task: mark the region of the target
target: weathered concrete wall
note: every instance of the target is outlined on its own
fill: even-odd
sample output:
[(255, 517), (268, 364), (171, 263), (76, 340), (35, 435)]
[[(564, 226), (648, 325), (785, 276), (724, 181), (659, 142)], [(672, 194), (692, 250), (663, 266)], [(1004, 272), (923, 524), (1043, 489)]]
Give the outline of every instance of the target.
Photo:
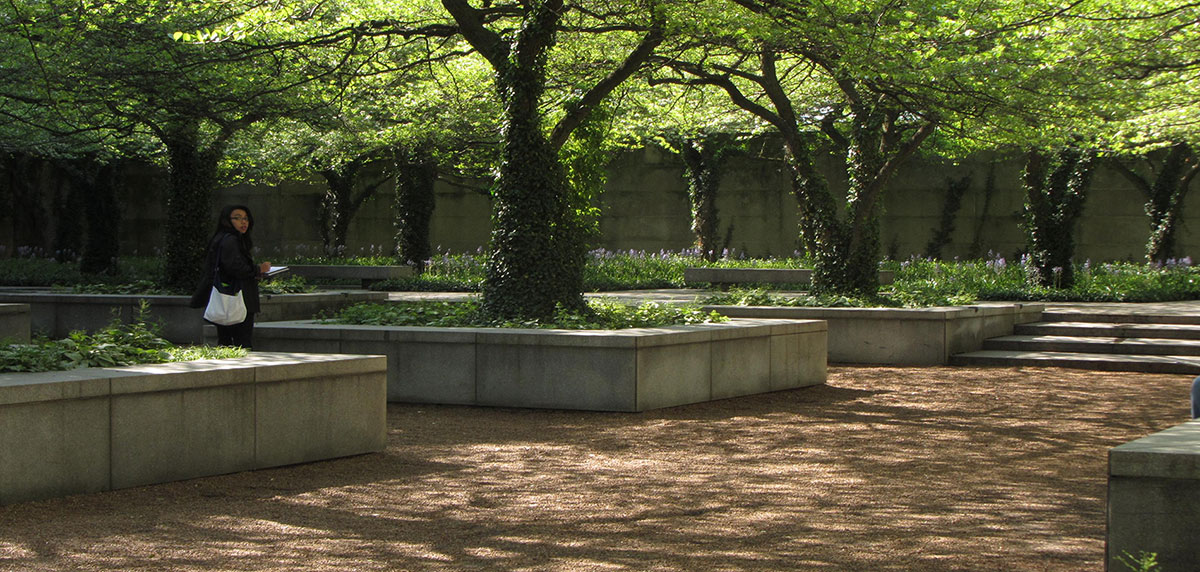
[[(996, 160), (987, 154), (962, 163), (920, 158), (912, 160), (895, 176), (884, 196), (883, 253), (900, 259), (923, 252), (940, 220), (949, 180), (970, 176), (973, 181), (955, 218), (955, 229), (942, 253), (946, 259), (993, 252), (1009, 258), (1024, 248), (1019, 222), (1023, 199), (1020, 187), (1021, 159)], [(682, 163), (670, 154), (652, 147), (620, 154), (611, 165), (609, 182), (602, 198), (601, 244), (604, 248), (678, 251), (692, 245)], [(730, 163), (718, 199), (721, 236), (731, 229), (729, 246), (753, 256), (793, 254), (798, 248), (798, 211), (783, 165), (775, 159), (737, 158)], [(213, 209), (228, 203), (247, 203), (256, 215), (255, 241), (267, 258), (321, 250), (315, 213), (325, 186), (319, 179), (268, 186), (241, 185), (217, 192)], [(1142, 195), (1111, 169), (1101, 168), (1096, 175), (1077, 234), (1077, 259), (1102, 260), (1140, 259), (1150, 230)], [(491, 207), (479, 181), (441, 181), (437, 187), (437, 205), (431, 231), (433, 245), (443, 251), (475, 251), (488, 241)], [(161, 250), (165, 214), (164, 175), (145, 170), (127, 175), (128, 188), (122, 192), (122, 253), (152, 254)], [(386, 186), (363, 205), (351, 224), (347, 251), (353, 254), (389, 251), (393, 242), (392, 195)], [(1180, 226), (1180, 256), (1200, 254), (1200, 228), (1192, 222), (1200, 211), (1200, 194), (1194, 192), (1186, 202)], [(845, 188), (844, 178), (826, 161), (832, 188)], [(995, 185), (990, 195), (985, 184), (993, 168)]]
[(0, 505), (279, 466), (380, 451), (386, 447), (386, 358), (377, 356), (310, 355), (257, 352), (242, 358), (49, 372), (0, 374)]

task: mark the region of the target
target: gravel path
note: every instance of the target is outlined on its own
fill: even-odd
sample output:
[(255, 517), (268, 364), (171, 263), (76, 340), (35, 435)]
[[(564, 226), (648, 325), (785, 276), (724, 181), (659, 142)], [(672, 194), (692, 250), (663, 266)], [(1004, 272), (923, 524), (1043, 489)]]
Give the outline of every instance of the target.
[(382, 454), (33, 503), (0, 507), (0, 570), (35, 571), (98, 570), (264, 571), (403, 570), (923, 570), (1103, 570), (1107, 448), (1187, 420), (1189, 377), (1022, 368), (833, 368), (825, 386), (635, 414), (597, 413), (407, 405), (389, 406), (390, 444)]

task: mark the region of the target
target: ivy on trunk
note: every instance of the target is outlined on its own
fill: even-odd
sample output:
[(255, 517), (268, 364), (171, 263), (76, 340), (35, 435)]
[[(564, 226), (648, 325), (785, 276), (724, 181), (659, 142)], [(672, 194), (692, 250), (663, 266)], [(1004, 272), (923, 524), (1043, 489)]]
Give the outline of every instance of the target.
[(1026, 196), (1023, 227), (1025, 231), (1031, 272), (1030, 279), (1042, 287), (1070, 288), (1074, 282), (1072, 263), (1074, 252), (1074, 233), (1077, 221), (1081, 214), (1096, 162), (1096, 152), (1090, 149), (1064, 148), (1052, 156), (1040, 150), (1033, 150), (1028, 153), (1023, 178), (1023, 185)]

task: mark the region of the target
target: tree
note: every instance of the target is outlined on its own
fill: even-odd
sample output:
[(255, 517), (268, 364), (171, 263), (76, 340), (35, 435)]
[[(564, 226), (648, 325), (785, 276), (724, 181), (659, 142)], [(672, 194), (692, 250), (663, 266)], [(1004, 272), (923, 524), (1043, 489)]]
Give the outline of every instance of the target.
[(1064, 148), (1052, 159), (1039, 150), (1029, 151), (1023, 176), (1023, 185), (1026, 196), (1024, 212), (1024, 225), (1027, 235), (1027, 248), (1030, 259), (1028, 266), (1034, 274), (1030, 278), (1039, 285), (1057, 288), (1070, 288), (1073, 284), (1074, 229), (1081, 214), (1096, 162), (1096, 151), (1091, 149)]
[[(1125, 157), (1114, 157), (1110, 164), (1141, 192), (1146, 201), (1145, 210), (1150, 219), (1150, 235), (1146, 247), (1147, 261), (1161, 264), (1176, 256), (1177, 222), (1182, 215), (1182, 206), (1191, 183), (1200, 172), (1200, 160), (1188, 143), (1178, 143), (1167, 149), (1143, 155), (1140, 161)], [(1137, 162), (1143, 165), (1139, 169)]]
[(20, 8), (21, 19), (37, 24), (22, 28), (22, 38), (36, 54), (52, 49), (58, 57), (51, 60), (41, 58), (40, 78), (50, 96), (42, 99), (51, 116), (75, 105), (90, 113), (78, 129), (89, 130), (105, 125), (127, 138), (136, 133), (158, 142), (169, 171), (165, 280), (168, 286), (190, 290), (203, 274), (202, 262), (211, 225), (211, 194), (220, 179), (219, 165), (233, 135), (266, 118), (313, 114), (327, 104), (323, 91), (358, 47), (354, 40), (371, 31), (338, 26), (334, 11), (322, 19), (313, 12), (274, 11), (265, 6), (241, 7), (222, 2), (160, 2), (146, 3), (97, 3), (81, 14), (73, 4), (58, 2), (9, 3)]
[(718, 237), (719, 221), (716, 200), (726, 161), (740, 147), (735, 134), (719, 131), (677, 135), (665, 137), (671, 142), (671, 147), (683, 158), (692, 218), (691, 229), (696, 239), (695, 245), (706, 260), (714, 261), (721, 256), (724, 246)]
[[(558, 151), (570, 135), (611, 92), (640, 68), (664, 37), (652, 14), (639, 16), (636, 10), (600, 21), (597, 16), (606, 12), (565, 5), (561, 0), (550, 0), (474, 8), (464, 0), (442, 0), (442, 4), (458, 25), (463, 37), (492, 67), (502, 114), (500, 164), (493, 192), (493, 228), (482, 303), (487, 313), (505, 319), (536, 319), (551, 316), (559, 308), (583, 310), (582, 279), (586, 248), (584, 243), (585, 227), (571, 207), (574, 203)], [(621, 49), (626, 56), (600, 78), (588, 78), (599, 62), (576, 62), (584, 77), (574, 84), (582, 95), (572, 99), (549, 131), (546, 124), (547, 66), (562, 32), (590, 30), (597, 33), (607, 29), (609, 54)]]

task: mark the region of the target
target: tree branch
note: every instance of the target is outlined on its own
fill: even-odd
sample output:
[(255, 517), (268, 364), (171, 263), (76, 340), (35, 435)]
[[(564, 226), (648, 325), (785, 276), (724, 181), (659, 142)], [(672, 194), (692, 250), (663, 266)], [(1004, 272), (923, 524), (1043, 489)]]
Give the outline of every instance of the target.
[(551, 145), (556, 149), (561, 147), (576, 128), (583, 123), (592, 110), (617, 87), (635, 73), (641, 66), (647, 62), (657, 47), (665, 39), (660, 23), (655, 23), (636, 47), (618, 67), (589, 90), (580, 100), (569, 107), (566, 114), (553, 129), (550, 138)]

